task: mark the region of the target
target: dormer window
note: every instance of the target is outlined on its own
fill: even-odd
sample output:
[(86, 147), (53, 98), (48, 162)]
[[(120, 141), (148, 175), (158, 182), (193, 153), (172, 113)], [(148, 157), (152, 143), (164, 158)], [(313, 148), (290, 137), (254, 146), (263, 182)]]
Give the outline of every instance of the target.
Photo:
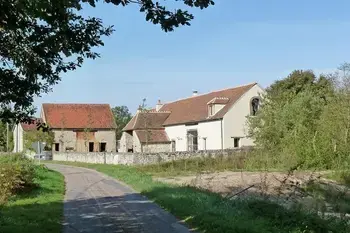
[(214, 105), (212, 104), (211, 103), (208, 107), (208, 114), (209, 116), (213, 116), (215, 112)]
[(208, 117), (214, 116), (216, 114), (228, 103), (229, 99), (230, 98), (222, 97), (216, 97), (207, 103), (208, 107)]
[(256, 116), (258, 111), (260, 107), (260, 99), (259, 97), (255, 97), (251, 99), (250, 106), (251, 112), (251, 116)]

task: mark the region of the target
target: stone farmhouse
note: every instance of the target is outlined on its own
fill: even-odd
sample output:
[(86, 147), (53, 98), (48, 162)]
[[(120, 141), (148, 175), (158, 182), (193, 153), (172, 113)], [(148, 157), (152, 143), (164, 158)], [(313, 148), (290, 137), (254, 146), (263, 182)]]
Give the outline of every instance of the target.
[(189, 151), (206, 150), (216, 150), (236, 148), (255, 145), (253, 140), (247, 136), (247, 116), (253, 116), (257, 113), (260, 103), (260, 95), (265, 91), (256, 83), (246, 85), (199, 95), (195, 92), (191, 97), (164, 104), (159, 101), (155, 109), (148, 111), (141, 111), (140, 109), (123, 130), (123, 132), (120, 142), (120, 152), (142, 152), (146, 153), (161, 152)]
[[(83, 152), (116, 152), (116, 144), (115, 131), (116, 127), (114, 117), (108, 104), (51, 104), (47, 103), (42, 105), (40, 121), (47, 124), (54, 134), (54, 143), (51, 148), (55, 152), (64, 152), (68, 151)], [(19, 123), (14, 129), (15, 147), (14, 152), (22, 152), (25, 139), (23, 135), (25, 131), (30, 129), (33, 130), (37, 127), (33, 121), (33, 124), (27, 124)]]

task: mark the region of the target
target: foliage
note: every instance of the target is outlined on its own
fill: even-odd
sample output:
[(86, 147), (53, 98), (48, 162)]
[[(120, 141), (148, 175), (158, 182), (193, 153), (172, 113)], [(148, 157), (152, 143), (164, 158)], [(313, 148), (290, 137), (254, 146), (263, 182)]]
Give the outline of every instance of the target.
[[(344, 158), (345, 152), (349, 147), (345, 145), (334, 152), (334, 142), (338, 145), (341, 140), (345, 143), (343, 135), (348, 131), (349, 123), (346, 123), (347, 112), (350, 108), (346, 106), (346, 95), (336, 87), (336, 83), (333, 76), (321, 76), (317, 78), (311, 71), (295, 71), (284, 79), (276, 82), (266, 89), (266, 93), (263, 97), (262, 105), (259, 112), (256, 117), (250, 117), (248, 121), (250, 128), (250, 133), (261, 150), (270, 155), (267, 159), (273, 161), (272, 164), (280, 163), (284, 163), (286, 169), (293, 168), (321, 168), (326, 169), (333, 168)], [(335, 136), (335, 132), (339, 137)]]
[[(102, 38), (106, 36), (110, 36), (113, 31), (111, 26), (104, 27), (101, 19), (93, 17), (84, 17), (81, 13), (83, 7), (90, 6), (95, 7), (98, 0), (58, 0), (54, 1), (38, 0), (10, 0), (1, 2), (0, 9), (0, 63), (0, 118), (4, 120), (16, 119), (18, 123), (23, 120), (29, 121), (29, 116), (34, 115), (33, 99), (43, 93), (49, 92), (53, 86), (61, 80), (61, 74), (81, 67), (85, 59), (94, 59), (100, 56), (93, 49), (104, 45)], [(170, 31), (181, 25), (188, 25), (193, 16), (187, 11), (179, 9), (174, 11), (169, 10), (158, 2), (151, 0), (105, 0), (105, 2), (118, 7), (136, 4), (141, 12), (145, 12), (146, 20), (155, 24), (159, 24), (164, 31)], [(202, 9), (214, 4), (213, 0), (182, 0), (186, 6), (197, 7)]]
[(64, 177), (58, 173), (47, 169), (43, 166), (35, 166), (35, 180), (36, 188), (34, 189), (19, 193), (11, 197), (7, 204), (1, 209), (0, 218), (0, 232), (5, 233), (16, 233), (20, 232), (33, 233), (48, 233), (46, 232), (58, 233), (62, 233), (62, 226), (61, 222), (63, 217), (63, 199), (65, 190), (64, 183)]
[(277, 204), (268, 201), (251, 199), (245, 200), (236, 199), (232, 200), (221, 197), (220, 195), (190, 187), (182, 187), (161, 183), (153, 180), (151, 176), (139, 171), (135, 168), (129, 166), (64, 162), (64, 164), (86, 167), (99, 171), (124, 182), (130, 185), (142, 194), (148, 197), (195, 229), (200, 232), (222, 233), (227, 232), (245, 233), (248, 232), (252, 233), (309, 232), (332, 232), (345, 233), (350, 231), (349, 226), (344, 222), (334, 218), (324, 219), (320, 218), (317, 214), (305, 212), (300, 209), (287, 209)]
[(29, 160), (25, 158), (21, 155), (9, 155), (3, 156), (0, 159), (0, 204), (4, 204), (8, 199), (12, 195), (21, 191), (25, 189), (32, 188), (34, 185), (35, 167), (33, 163)]
[(33, 150), (32, 145), (33, 143), (38, 141), (40, 142), (44, 142), (46, 143), (45, 148), (47, 150), (51, 150), (51, 147), (54, 142), (54, 133), (51, 131), (46, 131), (40, 128), (39, 129), (30, 131), (24, 132), (24, 145), (25, 149), (29, 150)]
[[(6, 123), (0, 121), (0, 151), (7, 151), (7, 128)], [(11, 125), (9, 125), (9, 143), (8, 148), (10, 152), (12, 150), (14, 146), (13, 137), (13, 133), (11, 129)]]
[(121, 138), (123, 129), (131, 119), (132, 117), (132, 116), (127, 107), (128, 106), (117, 106), (113, 108), (112, 107), (112, 111), (115, 119), (116, 125), (116, 139), (118, 140)]

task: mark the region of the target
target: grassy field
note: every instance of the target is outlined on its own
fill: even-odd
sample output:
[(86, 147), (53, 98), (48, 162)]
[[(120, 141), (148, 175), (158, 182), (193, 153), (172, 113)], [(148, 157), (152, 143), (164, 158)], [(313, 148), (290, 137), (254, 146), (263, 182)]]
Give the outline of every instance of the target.
[(38, 187), (28, 193), (22, 193), (12, 197), (9, 201), (0, 211), (0, 233), (17, 233), (21, 232), (30, 233), (61, 233), (62, 229), (61, 223), (63, 212), (63, 205), (62, 201), (64, 196), (64, 180), (63, 176), (56, 172), (51, 171), (42, 166), (38, 166), (35, 171), (36, 173), (36, 177), (35, 181)]
[(126, 183), (164, 208), (176, 216), (198, 232), (217, 233), (279, 233), (283, 232), (290, 233), (323, 233), (334, 232), (341, 233), (350, 232), (350, 228), (346, 223), (336, 219), (321, 219), (318, 215), (304, 212), (299, 209), (290, 209), (288, 210), (277, 204), (261, 200), (231, 200), (223, 198), (219, 195), (190, 187), (181, 187), (162, 183), (154, 181), (151, 175), (145, 173), (138, 168), (129, 167), (117, 165), (111, 165), (62, 162), (64, 164), (91, 168), (115, 178)]
[[(223, 156), (200, 158), (187, 159), (181, 160), (177, 160), (169, 162), (156, 164), (147, 165), (138, 167), (138, 170), (149, 174), (155, 176), (165, 177), (180, 176), (197, 174), (203, 172), (235, 171), (258, 171), (265, 170), (265, 167), (261, 164), (265, 164), (262, 158), (257, 155), (253, 154), (249, 156), (242, 154), (242, 155), (223, 157)], [(269, 171), (279, 171), (283, 169), (281, 167), (275, 166), (275, 169), (269, 169)]]

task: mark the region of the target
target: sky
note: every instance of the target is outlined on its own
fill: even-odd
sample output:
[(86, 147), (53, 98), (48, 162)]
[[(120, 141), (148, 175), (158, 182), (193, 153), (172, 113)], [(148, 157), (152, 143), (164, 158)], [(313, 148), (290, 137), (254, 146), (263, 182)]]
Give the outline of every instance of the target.
[[(105, 46), (95, 50), (102, 55), (99, 59), (86, 61), (81, 69), (62, 75), (62, 81), (54, 87), (52, 92), (35, 99), (35, 105), (39, 111), (42, 103), (109, 103), (111, 107), (125, 105), (134, 113), (145, 97), (147, 106), (153, 107), (159, 99), (164, 103), (191, 96), (193, 90), (203, 93), (256, 82), (265, 88), (276, 80), (286, 77), (292, 71), (298, 69), (313, 69), (317, 74), (331, 72), (343, 62), (350, 62), (350, 16), (349, 11), (350, 1), (346, 0), (236, 0), (215, 0), (216, 5), (204, 10), (188, 9), (195, 17), (190, 26), (178, 27), (174, 32), (166, 33), (158, 26), (145, 21), (145, 17), (135, 5), (120, 7), (104, 3), (98, 4), (96, 8), (85, 7), (81, 13), (86, 16), (93, 16), (101, 18), (105, 25), (114, 25), (115, 32), (109, 37), (104, 38)], [(161, 1), (171, 8), (181, 6), (173, 0)]]

